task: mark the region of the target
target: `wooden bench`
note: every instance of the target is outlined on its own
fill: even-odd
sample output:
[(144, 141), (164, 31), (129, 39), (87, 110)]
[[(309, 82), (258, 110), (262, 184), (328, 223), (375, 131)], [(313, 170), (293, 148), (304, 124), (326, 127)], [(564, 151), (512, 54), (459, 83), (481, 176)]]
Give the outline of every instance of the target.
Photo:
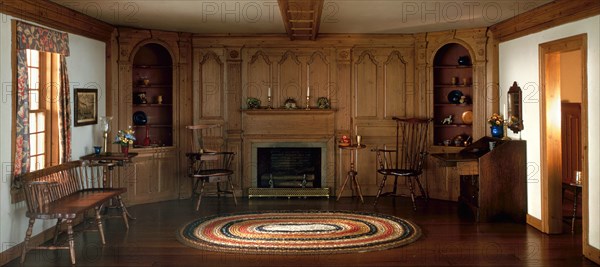
[[(120, 195), (126, 192), (126, 188), (109, 188), (103, 178), (102, 172), (96, 170), (92, 167), (86, 166), (80, 161), (74, 161), (24, 174), (19, 178), (23, 181), (27, 210), (26, 215), (29, 219), (29, 223), (22, 249), (21, 263), (24, 262), (27, 251), (31, 249), (47, 249), (51, 250), (62, 249), (68, 249), (70, 253), (71, 263), (75, 264), (75, 254), (73, 234), (73, 221), (79, 215), (83, 215), (87, 210), (95, 209), (95, 218), (102, 244), (106, 244), (101, 219), (101, 211), (103, 204), (114, 198), (121, 209), (125, 226), (129, 228), (125, 208)], [(34, 223), (36, 219), (48, 220), (57, 218), (53, 245), (28, 247), (28, 243), (31, 237)], [(68, 246), (55, 246), (62, 222), (67, 224)]]

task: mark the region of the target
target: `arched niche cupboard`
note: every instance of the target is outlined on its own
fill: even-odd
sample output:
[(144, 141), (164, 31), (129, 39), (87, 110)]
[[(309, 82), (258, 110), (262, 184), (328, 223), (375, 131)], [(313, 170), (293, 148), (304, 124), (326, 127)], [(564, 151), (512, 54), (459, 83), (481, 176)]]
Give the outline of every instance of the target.
[[(488, 98), (494, 88), (488, 85), (486, 69), (488, 57), (487, 52), (488, 38), (485, 29), (466, 30), (427, 33), (426, 63), (427, 91), (427, 114), (434, 119), (431, 130), (429, 153), (459, 152), (465, 145), (475, 141), (486, 135), (487, 116), (494, 102)], [(429, 193), (432, 198), (457, 201), (460, 191), (460, 177), (456, 167), (444, 167), (436, 160), (429, 156), (425, 174), (427, 180)]]
[[(180, 91), (185, 82), (181, 82), (186, 72), (181, 73), (181, 69), (187, 69), (186, 64), (182, 64), (182, 51), (187, 49), (186, 42), (179, 42), (180, 35), (176, 33), (120, 28), (118, 39), (118, 77), (119, 85), (117, 94), (112, 99), (113, 126), (110, 134), (113, 139), (117, 131), (131, 126), (135, 131), (136, 140), (130, 152), (139, 153), (130, 163), (118, 169), (122, 186), (126, 186), (128, 190), (125, 196), (128, 205), (154, 202), (178, 198), (180, 193), (180, 161), (179, 157), (180, 141), (180, 113), (182, 108), (179, 104), (181, 97)], [(118, 148), (113, 147), (113, 152)]]

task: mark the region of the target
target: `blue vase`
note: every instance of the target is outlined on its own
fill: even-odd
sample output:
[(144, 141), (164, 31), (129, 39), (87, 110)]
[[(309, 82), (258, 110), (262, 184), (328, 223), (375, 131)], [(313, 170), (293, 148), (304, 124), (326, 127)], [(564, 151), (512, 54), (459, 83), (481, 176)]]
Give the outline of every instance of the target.
[(491, 135), (492, 137), (501, 138), (504, 136), (503, 126), (501, 125), (494, 125), (490, 127), (491, 131)]

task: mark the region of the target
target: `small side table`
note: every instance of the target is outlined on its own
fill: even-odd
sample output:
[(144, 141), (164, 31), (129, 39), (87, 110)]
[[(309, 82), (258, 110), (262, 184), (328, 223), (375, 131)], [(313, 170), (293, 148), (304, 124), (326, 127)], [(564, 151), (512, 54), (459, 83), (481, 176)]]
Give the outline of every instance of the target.
[[(89, 166), (98, 166), (102, 167), (103, 175), (103, 187), (111, 187), (115, 186), (113, 179), (113, 171), (115, 166), (123, 166), (125, 162), (130, 162), (133, 157), (137, 156), (137, 153), (129, 153), (126, 155), (122, 153), (106, 152), (105, 153), (95, 154), (91, 154), (80, 157), (80, 159), (89, 162)], [(126, 219), (127, 218), (134, 220), (136, 219), (128, 212), (127, 207), (121, 203), (123, 203), (120, 194), (115, 198), (117, 198), (117, 202), (122, 204), (121, 206), (117, 206), (113, 205), (112, 200), (106, 208), (118, 208), (122, 209), (122, 212), (125, 213), (124, 222), (127, 229), (129, 229), (129, 225)]]
[(338, 146), (340, 150), (350, 150), (350, 168), (344, 181), (338, 193), (337, 199), (338, 201), (348, 181), (351, 180), (352, 186), (356, 188), (359, 196), (362, 203), (364, 203), (364, 201), (361, 190), (360, 186), (356, 178), (357, 173), (355, 169), (355, 162), (354, 155), (357, 150), (366, 148), (366, 145), (362, 144), (358, 145), (354, 144), (355, 145), (342, 146)]

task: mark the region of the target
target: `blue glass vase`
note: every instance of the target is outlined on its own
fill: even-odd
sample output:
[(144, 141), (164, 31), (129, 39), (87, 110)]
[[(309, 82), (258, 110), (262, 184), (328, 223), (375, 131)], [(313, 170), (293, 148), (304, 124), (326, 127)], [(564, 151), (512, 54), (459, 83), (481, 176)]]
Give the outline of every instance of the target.
[(502, 138), (504, 135), (503, 126), (501, 125), (494, 125), (490, 127), (491, 131), (491, 136), (497, 138)]

